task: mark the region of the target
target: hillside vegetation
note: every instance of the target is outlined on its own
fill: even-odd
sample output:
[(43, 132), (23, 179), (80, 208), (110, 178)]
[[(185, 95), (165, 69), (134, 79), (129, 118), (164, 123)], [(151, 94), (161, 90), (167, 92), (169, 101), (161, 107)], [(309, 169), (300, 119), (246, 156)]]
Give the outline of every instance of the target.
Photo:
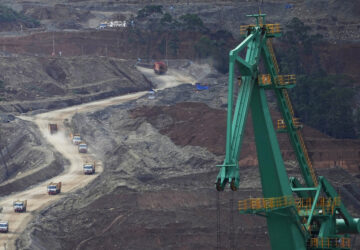
[(33, 18), (20, 13), (6, 6), (2, 5), (0, 5), (0, 24), (20, 24), (28, 28), (40, 27), (40, 22), (37, 20)]

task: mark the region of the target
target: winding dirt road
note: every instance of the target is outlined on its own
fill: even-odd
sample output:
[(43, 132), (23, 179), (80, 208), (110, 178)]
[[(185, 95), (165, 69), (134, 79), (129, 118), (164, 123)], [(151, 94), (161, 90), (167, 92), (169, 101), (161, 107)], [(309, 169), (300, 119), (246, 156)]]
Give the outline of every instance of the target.
[[(66, 119), (70, 119), (75, 113), (95, 111), (109, 106), (123, 103), (127, 101), (133, 100), (148, 94), (145, 91), (93, 102), (40, 114), (31, 117), (27, 116), (23, 116), (18, 118), (34, 122), (38, 126), (41, 133), (51, 145), (69, 161), (70, 163), (62, 174), (58, 176), (38, 184), (30, 189), (4, 197), (0, 198), (0, 207), (4, 207), (0, 219), (9, 222), (9, 233), (0, 235), (0, 249), (15, 249), (15, 240), (23, 231), (36, 213), (47, 206), (79, 188), (83, 187), (100, 175), (103, 170), (102, 162), (96, 161), (96, 175), (84, 175), (82, 172), (82, 165), (85, 159), (92, 159), (96, 160), (90, 151), (86, 154), (79, 154), (76, 146), (72, 145), (71, 141), (66, 132), (62, 122)], [(145, 75), (150, 75), (153, 80), (158, 83), (158, 90), (176, 86), (183, 83), (193, 83), (196, 81), (190, 76), (185, 76), (181, 73), (171, 72), (164, 76), (154, 76), (151, 70), (140, 68), (139, 70)], [(57, 182), (61, 181), (62, 185), (61, 194), (49, 196), (46, 191), (47, 184), (52, 181)], [(27, 200), (27, 213), (15, 213), (12, 206), (13, 202), (18, 199), (23, 200)], [(48, 123), (58, 123), (58, 133), (51, 135), (48, 130)]]

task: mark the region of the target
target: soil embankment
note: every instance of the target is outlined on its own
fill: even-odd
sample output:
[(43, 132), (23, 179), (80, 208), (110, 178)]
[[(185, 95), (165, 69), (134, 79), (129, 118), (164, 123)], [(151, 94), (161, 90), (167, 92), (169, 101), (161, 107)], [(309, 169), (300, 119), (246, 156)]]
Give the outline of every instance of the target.
[[(209, 83), (210, 89), (198, 93), (192, 85), (186, 84), (173, 88), (155, 92), (154, 98), (143, 98), (90, 113), (80, 113), (74, 116), (71, 124), (89, 141), (97, 141), (93, 146), (98, 158), (104, 162), (105, 168), (103, 173), (96, 181), (72, 195), (65, 197), (61, 204), (56, 204), (39, 216), (28, 228), (29, 235), (22, 235), (16, 245), (21, 249), (39, 249), (43, 248), (64, 249), (143, 249), (145, 244), (148, 249), (216, 249), (216, 237), (217, 233), (216, 220), (217, 193), (214, 186), (217, 170), (215, 166), (224, 159), (221, 152), (217, 155), (211, 153), (216, 143), (220, 141), (221, 119), (226, 97), (225, 80), (214, 73), (203, 79), (196, 79), (196, 81)], [(238, 215), (235, 211), (236, 205), (231, 206), (230, 199), (238, 200), (250, 197), (261, 197), (261, 186), (257, 167), (251, 164), (241, 167), (239, 192), (225, 192), (220, 195), (221, 219), (220, 235), (223, 248), (231, 248), (229, 238), (232, 232), (235, 246), (242, 246), (248, 250), (270, 249), (265, 219), (246, 215)], [(340, 168), (335, 167), (331, 169), (319, 169), (319, 174), (329, 179), (341, 192), (344, 202), (354, 216), (358, 216), (359, 206), (356, 193), (350, 193), (360, 185), (359, 180)], [(290, 163), (287, 167), (290, 176), (299, 176), (299, 169)]]
[[(9, 195), (0, 200), (0, 204), (3, 208), (3, 215), (2, 219), (9, 221), (10, 232), (0, 240), (0, 245), (6, 244), (7, 249), (13, 249), (14, 245), (14, 241), (17, 237), (24, 229), (34, 214), (38, 213), (43, 208), (60, 199), (65, 197), (71, 192), (84, 186), (96, 178), (103, 170), (102, 162), (93, 155), (92, 149), (94, 148), (91, 144), (96, 141), (87, 141), (90, 145), (90, 153), (82, 155), (78, 153), (76, 148), (71, 143), (66, 126), (63, 124), (64, 120), (70, 119), (73, 115), (83, 112), (93, 112), (96, 110), (104, 108), (110, 105), (116, 105), (141, 97), (148, 92), (138, 92), (138, 93), (126, 95), (95, 102), (40, 114), (32, 117), (20, 117), (23, 119), (31, 121), (35, 123), (41, 131), (42, 135), (56, 151), (69, 161), (64, 167), (65, 171), (59, 175), (44, 182), (38, 183), (34, 186), (29, 188), (25, 191), (20, 192)], [(91, 176), (83, 175), (81, 167), (84, 161), (91, 158), (97, 161), (96, 174)], [(46, 194), (46, 187), (47, 183), (52, 181), (57, 182), (62, 181), (62, 194), (55, 196), (50, 196)], [(27, 213), (17, 214), (13, 212), (12, 203), (15, 199), (28, 200)], [(164, 88), (175, 86), (181, 83), (185, 79), (192, 81), (194, 80), (190, 77), (183, 76), (179, 78), (175, 77), (168, 77), (172, 80), (170, 84), (162, 85), (159, 87)], [(58, 133), (51, 135), (48, 130), (48, 123), (57, 123), (59, 129)], [(31, 174), (26, 177), (31, 178)], [(42, 181), (42, 179), (37, 179), (37, 181)], [(86, 132), (84, 135), (86, 141)]]
[[(69, 119), (73, 115), (78, 112), (93, 110), (117, 103), (137, 98), (145, 93), (138, 93), (136, 94), (110, 99), (96, 103), (92, 103), (88, 105), (83, 105), (41, 114), (33, 117), (23, 117), (23, 119), (29, 120), (35, 122), (39, 128), (42, 134), (55, 149), (58, 152), (69, 161), (69, 165), (65, 165), (65, 171), (56, 177), (40, 183), (24, 191), (6, 196), (0, 200), (0, 204), (3, 208), (2, 216), (2, 220), (9, 220), (10, 232), (0, 239), (0, 245), (7, 244), (8, 249), (12, 249), (15, 239), (23, 230), (31, 219), (34, 213), (54, 202), (64, 197), (66, 194), (86, 185), (98, 176), (103, 171), (101, 162), (97, 160), (96, 174), (91, 176), (83, 175), (81, 166), (85, 160), (92, 157), (90, 151), (90, 154), (81, 155), (77, 152), (77, 148), (71, 144), (68, 132), (62, 123), (65, 119)], [(47, 183), (52, 181), (57, 182), (62, 181), (62, 194), (55, 196), (49, 196), (46, 192), (46, 187)], [(27, 213), (16, 214), (13, 211), (11, 203), (17, 199), (28, 201)], [(49, 135), (48, 126), (49, 122), (58, 124), (59, 128), (59, 132), (54, 135)]]
[(57, 58), (39, 57), (8, 57), (2, 58), (0, 65), (1, 76), (0, 83), (2, 90), (0, 96), (0, 111), (5, 112), (10, 112), (25, 113), (29, 111), (40, 110), (49, 110), (66, 107), (134, 92), (148, 90), (153, 87), (149, 81), (136, 69), (132, 60), (123, 60), (114, 58), (96, 57), (87, 57), (61, 57)]

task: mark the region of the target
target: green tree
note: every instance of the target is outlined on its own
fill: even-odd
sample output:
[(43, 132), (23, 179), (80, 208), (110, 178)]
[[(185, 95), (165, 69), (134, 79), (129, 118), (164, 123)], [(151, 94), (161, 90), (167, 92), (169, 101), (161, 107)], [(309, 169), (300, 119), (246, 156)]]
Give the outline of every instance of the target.
[(39, 21), (35, 19), (28, 16), (22, 14), (10, 8), (3, 5), (0, 5), (0, 23), (4, 23), (19, 22), (23, 23), (25, 27), (31, 28), (36, 27), (37, 27), (40, 25)]
[(298, 86), (291, 91), (291, 97), (294, 104), (294, 108), (296, 112), (296, 116), (301, 118), (305, 123), (331, 136), (338, 138), (356, 138), (355, 127), (355, 121), (352, 108), (354, 103), (355, 91), (351, 88), (346, 86), (350, 80), (343, 76), (333, 75), (314, 77), (316, 76), (303, 76), (298, 77), (297, 84)]
[(357, 138), (360, 138), (360, 107), (359, 107), (354, 111), (355, 125), (355, 130)]
[(204, 35), (205, 36), (201, 36), (199, 40), (195, 45), (195, 52), (198, 58), (205, 58), (210, 56), (211, 55), (215, 48), (215, 44), (214, 43), (208, 36)]
[(223, 73), (226, 73), (228, 70), (228, 50), (226, 41), (222, 37), (215, 34), (214, 34), (212, 38), (207, 35), (204, 35), (200, 37), (200, 38), (195, 45), (195, 52), (197, 57), (200, 58), (211, 58), (211, 64), (218, 70)]
[(182, 25), (183, 25), (185, 29), (192, 30), (207, 30), (202, 20), (198, 15), (194, 14), (185, 14), (180, 17), (181, 22), (182, 20)]
[(177, 56), (179, 48), (179, 43), (180, 41), (178, 37), (177, 33), (173, 33), (171, 36), (170, 40), (169, 41), (169, 52), (170, 52), (172, 56)]
[(160, 54), (165, 56), (166, 50), (166, 40), (167, 39), (163, 38), (158, 46), (158, 50), (160, 53)]
[(162, 10), (163, 6), (159, 5), (146, 5), (146, 6), (138, 11), (137, 16), (138, 18), (142, 18), (147, 17), (155, 13), (157, 13), (162, 14), (163, 12)]
[(161, 19), (160, 18), (160, 23), (163, 24), (167, 23), (171, 23), (173, 19), (172, 20), (172, 16), (168, 13), (165, 13)]

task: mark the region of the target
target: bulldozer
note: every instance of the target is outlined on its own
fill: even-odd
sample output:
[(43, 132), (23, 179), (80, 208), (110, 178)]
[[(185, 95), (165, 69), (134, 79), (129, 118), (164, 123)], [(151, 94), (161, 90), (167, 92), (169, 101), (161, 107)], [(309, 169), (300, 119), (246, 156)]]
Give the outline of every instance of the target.
[(167, 66), (164, 62), (160, 61), (159, 62), (155, 62), (154, 65), (154, 67), (153, 68), (155, 73), (161, 75), (161, 74), (165, 74), (167, 71)]
[(8, 221), (0, 221), (0, 233), (7, 233), (9, 229)]
[(95, 172), (95, 160), (93, 163), (89, 162), (84, 163), (83, 166), (83, 171), (85, 175), (90, 174), (94, 174)]
[(50, 183), (49, 183), (47, 187), (47, 191), (49, 195), (55, 195), (61, 192), (61, 185), (62, 183), (60, 182), (56, 183), (52, 182)]
[(13, 202), (13, 207), (15, 212), (26, 212), (27, 204), (27, 200), (21, 201), (22, 200), (18, 200)]
[(87, 153), (88, 147), (86, 143), (82, 142), (78, 145), (78, 149), (79, 153)]

